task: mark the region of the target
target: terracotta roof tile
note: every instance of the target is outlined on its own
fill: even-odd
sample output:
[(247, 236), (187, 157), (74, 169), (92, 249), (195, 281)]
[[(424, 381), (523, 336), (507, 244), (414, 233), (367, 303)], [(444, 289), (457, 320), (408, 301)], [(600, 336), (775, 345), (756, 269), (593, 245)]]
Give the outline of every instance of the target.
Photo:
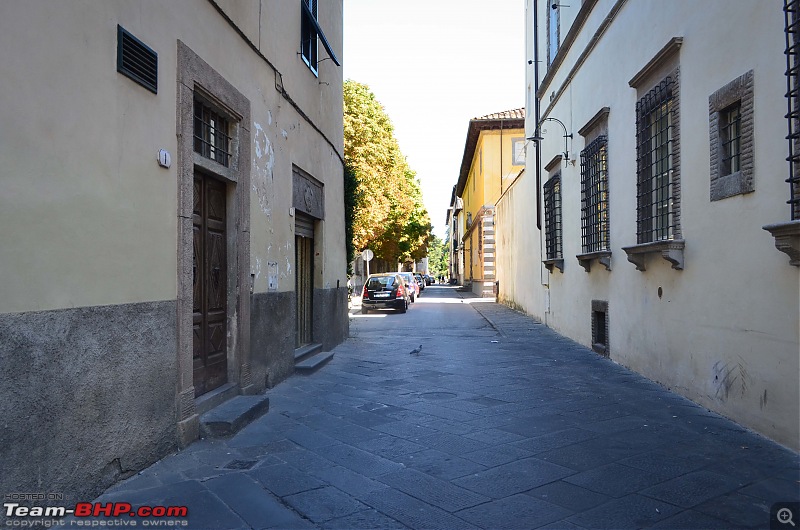
[(525, 119), (525, 108), (518, 108), (516, 109), (508, 110), (479, 117), (473, 118), (473, 120), (487, 120), (510, 119)]

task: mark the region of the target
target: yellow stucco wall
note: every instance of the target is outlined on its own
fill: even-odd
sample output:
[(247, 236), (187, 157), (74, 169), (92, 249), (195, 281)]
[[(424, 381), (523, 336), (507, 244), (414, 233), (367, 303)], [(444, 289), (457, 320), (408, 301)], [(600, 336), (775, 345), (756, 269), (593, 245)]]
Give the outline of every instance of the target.
[[(483, 261), (483, 252), (479, 252), (481, 236), (478, 232), (478, 216), (483, 206), (494, 206), (503, 192), (517, 174), (524, 169), (524, 158), (515, 160), (514, 151), (515, 141), (524, 142), (524, 129), (486, 130), (480, 132), (463, 195), (465, 216), (470, 216), (474, 224), (472, 232), (468, 227), (466, 249), (465, 279), (479, 280), (484, 278)], [(472, 258), (472, 274), (470, 277), (470, 250)]]

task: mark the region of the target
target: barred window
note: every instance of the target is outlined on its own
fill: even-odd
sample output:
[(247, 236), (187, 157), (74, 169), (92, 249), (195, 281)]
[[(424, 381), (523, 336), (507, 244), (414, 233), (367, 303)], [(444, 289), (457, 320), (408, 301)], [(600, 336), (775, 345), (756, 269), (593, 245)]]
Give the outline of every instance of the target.
[(789, 155), (789, 177), (787, 181), (790, 186), (790, 198), (788, 202), (790, 206), (792, 220), (800, 219), (800, 0), (785, 0), (784, 4), (787, 66), (786, 72), (787, 80), (788, 125)]
[(607, 136), (602, 135), (592, 141), (581, 153), (582, 220), (582, 249), (584, 253), (596, 252), (609, 250), (608, 193), (607, 148)]
[(195, 100), (194, 105), (194, 151), (205, 157), (215, 161), (226, 167), (230, 165), (230, 148), (231, 138), (229, 134), (229, 125), (228, 120), (199, 100)]
[(546, 256), (548, 260), (562, 259), (562, 224), (561, 203), (560, 174), (556, 174), (545, 183), (544, 188), (545, 230), (546, 240)]
[(636, 105), (637, 129), (637, 232), (638, 244), (673, 239), (676, 231), (676, 219), (675, 212), (677, 200), (673, 179), (673, 89), (674, 81), (668, 76), (640, 100)]
[(721, 175), (729, 175), (735, 173), (740, 170), (741, 136), (741, 102), (738, 102), (721, 111), (719, 129), (721, 153)]

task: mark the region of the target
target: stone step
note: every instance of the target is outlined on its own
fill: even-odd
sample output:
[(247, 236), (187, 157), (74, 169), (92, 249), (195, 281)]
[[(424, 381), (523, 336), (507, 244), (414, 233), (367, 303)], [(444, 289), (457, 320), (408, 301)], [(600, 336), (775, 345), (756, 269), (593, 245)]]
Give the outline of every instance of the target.
[(322, 344), (317, 343), (313, 343), (294, 349), (294, 361), (295, 365), (313, 356), (322, 351)]
[(307, 358), (300, 362), (295, 364), (295, 371), (300, 374), (307, 375), (312, 373), (319, 369), (333, 358), (334, 354), (333, 352), (321, 352), (321, 351)]
[(256, 395), (252, 396), (237, 396), (219, 405), (200, 416), (200, 428), (202, 436), (210, 438), (219, 438), (231, 436), (253, 421), (267, 413), (269, 409), (269, 398), (265, 395)]

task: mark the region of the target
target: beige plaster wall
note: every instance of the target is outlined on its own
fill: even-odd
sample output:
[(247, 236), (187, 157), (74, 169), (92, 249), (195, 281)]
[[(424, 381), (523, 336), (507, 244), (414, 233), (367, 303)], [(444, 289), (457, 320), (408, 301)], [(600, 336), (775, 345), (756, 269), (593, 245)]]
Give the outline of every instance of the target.
[[(591, 341), (591, 299), (608, 300), (611, 358), (700, 403), (797, 450), (800, 445), (798, 404), (800, 296), (800, 274), (774, 246), (774, 240), (761, 226), (789, 219), (785, 129), (785, 97), (783, 17), (780, 4), (768, 9), (756, 4), (709, 1), (702, 4), (681, 1), (666, 3), (628, 0), (584, 63), (551, 104), (549, 94), (558, 93), (572, 67), (615, 2), (600, 0), (552, 83), (543, 88), (542, 115), (560, 118), (575, 135), (569, 146), (579, 163), (562, 168), (562, 204), (565, 271), (549, 275), (550, 308), (543, 303), (548, 287), (531, 283), (526, 289), (541, 292), (542, 296), (520, 292), (520, 273), (500, 272), (501, 291), (558, 331), (588, 346)], [(648, 258), (647, 272), (636, 271), (621, 247), (636, 244), (635, 90), (627, 83), (673, 36), (684, 38), (680, 51), (681, 85), (681, 228), (686, 242), (684, 271), (673, 270), (660, 256)], [(752, 68), (755, 76), (755, 192), (713, 202), (709, 198), (710, 178), (708, 96)], [(580, 252), (580, 151), (585, 145), (577, 131), (602, 107), (609, 106), (609, 163), (612, 272), (595, 263), (587, 274), (574, 257)], [(555, 126), (542, 143), (542, 160), (544, 164), (564, 148)], [(514, 225), (535, 223), (534, 212), (522, 210), (512, 215)], [(749, 39), (730, 37), (729, 27), (748, 27)], [(529, 157), (528, 176), (535, 172)]]
[[(297, 165), (325, 184), (326, 220), (321, 231), (325, 251), (319, 287), (345, 280), (342, 197), (342, 151), (341, 69), (328, 60), (321, 62), (317, 78), (284, 40), (299, 41), (300, 8), (280, 1), (218, 2), (263, 56), (259, 56), (223, 18), (210, 1), (176, 0), (167, 4), (150, 0), (108, 3), (78, 0), (67, 3), (36, 0), (4, 5), (0, 25), (0, 66), (12, 74), (3, 76), (4, 89), (0, 93), (0, 121), (14, 126), (0, 128), (0, 162), (2, 169), (0, 204), (0, 268), (8, 280), (0, 283), (0, 313), (176, 299), (177, 208), (176, 65), (177, 39), (184, 42), (251, 101), (252, 110), (251, 252), (257, 290), (266, 290), (266, 278), (258, 275), (259, 262), (265, 270), (269, 261), (279, 263), (279, 290), (293, 290), (293, 219), (289, 217), (292, 163)], [(116, 71), (116, 27), (118, 23), (159, 54), (158, 94), (153, 94)], [(321, 6), (320, 21), (341, 61), (341, 2), (326, 2)], [(276, 76), (264, 57), (282, 70), (283, 88), (328, 141), (276, 90)], [(162, 148), (173, 154), (171, 169), (158, 167), (155, 155)], [(320, 44), (320, 58), (328, 57)]]

